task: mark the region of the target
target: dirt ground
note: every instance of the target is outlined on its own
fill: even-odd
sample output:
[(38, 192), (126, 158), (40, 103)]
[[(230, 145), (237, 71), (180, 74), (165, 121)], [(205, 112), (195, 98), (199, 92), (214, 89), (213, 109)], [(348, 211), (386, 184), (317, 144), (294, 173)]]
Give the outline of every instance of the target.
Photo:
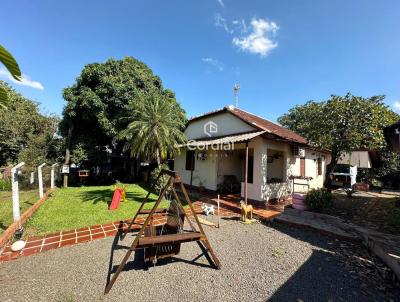
[(327, 214), (340, 217), (344, 219), (348, 222), (372, 229), (382, 232), (396, 235), (400, 235), (400, 197), (390, 194), (382, 194), (370, 192), (355, 192), (352, 197), (348, 197), (344, 192), (338, 190), (333, 192), (333, 206), (330, 208), (323, 211)]

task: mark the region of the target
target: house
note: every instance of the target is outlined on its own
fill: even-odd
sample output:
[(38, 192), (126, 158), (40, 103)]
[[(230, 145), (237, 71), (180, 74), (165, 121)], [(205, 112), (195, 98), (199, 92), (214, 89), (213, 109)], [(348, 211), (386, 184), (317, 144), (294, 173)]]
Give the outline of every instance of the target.
[[(233, 193), (240, 193), (243, 198), (259, 201), (266, 201), (285, 197), (292, 192), (293, 186), (295, 191), (307, 191), (307, 184), (311, 188), (319, 188), (323, 186), (327, 161), (331, 159), (328, 151), (315, 150), (305, 138), (277, 124), (233, 106), (228, 106), (221, 109), (192, 118), (188, 121), (185, 131), (188, 140), (187, 144), (181, 146), (181, 152), (175, 159), (174, 168), (181, 176), (184, 183), (202, 187), (215, 191), (221, 190), (230, 191), (229, 187)], [(294, 186), (289, 177), (296, 177), (295, 183), (300, 183)]]

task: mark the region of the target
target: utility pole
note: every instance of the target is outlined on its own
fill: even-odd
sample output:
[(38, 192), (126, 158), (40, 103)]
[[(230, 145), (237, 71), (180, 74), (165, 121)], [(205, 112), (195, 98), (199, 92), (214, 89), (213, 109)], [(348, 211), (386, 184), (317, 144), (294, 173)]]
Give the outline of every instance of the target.
[(235, 107), (238, 108), (238, 95), (240, 88), (238, 84), (236, 82), (234, 85), (235, 104)]

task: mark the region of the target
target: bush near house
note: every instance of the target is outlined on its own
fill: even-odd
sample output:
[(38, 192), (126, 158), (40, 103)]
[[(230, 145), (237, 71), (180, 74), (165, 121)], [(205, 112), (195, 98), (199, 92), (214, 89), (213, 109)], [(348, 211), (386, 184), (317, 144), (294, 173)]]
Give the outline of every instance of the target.
[(324, 209), (332, 206), (332, 195), (328, 190), (324, 188), (319, 188), (321, 189), (312, 189), (307, 195), (305, 199), (305, 203), (314, 211), (316, 212), (320, 212)]

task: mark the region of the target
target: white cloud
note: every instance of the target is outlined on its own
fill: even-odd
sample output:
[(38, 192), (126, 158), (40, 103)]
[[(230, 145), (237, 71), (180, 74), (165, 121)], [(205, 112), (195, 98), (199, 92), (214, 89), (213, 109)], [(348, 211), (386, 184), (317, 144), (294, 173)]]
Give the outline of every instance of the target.
[(223, 0), (217, 0), (217, 2), (220, 3), (218, 4), (222, 6), (220, 7), (224, 7), (225, 6)]
[(205, 57), (207, 58), (202, 58), (201, 60), (206, 63), (218, 69), (219, 71), (223, 71), (224, 67), (222, 63), (219, 61), (215, 59), (210, 57)]
[(393, 107), (395, 110), (400, 112), (400, 101), (396, 101), (393, 103)]
[(215, 16), (214, 22), (215, 26), (220, 27), (222, 27), (227, 33), (232, 34), (233, 32), (234, 31), (230, 28), (229, 27), (225, 18), (222, 17), (221, 14), (217, 13)]
[(279, 28), (279, 27), (276, 23), (272, 21), (270, 22), (266, 20), (261, 18), (259, 19), (253, 18), (251, 22), (251, 32), (246, 36), (240, 37), (233, 37), (232, 43), (240, 49), (254, 54), (258, 54), (262, 56), (266, 56), (269, 52), (278, 46), (278, 43), (274, 39)]
[(6, 78), (11, 81), (17, 84), (30, 87), (35, 89), (44, 90), (44, 89), (43, 85), (39, 82), (37, 81), (31, 80), (29, 76), (25, 74), (22, 74), (22, 81), (18, 81), (14, 79), (10, 73), (6, 70), (4, 69), (0, 69), (0, 77)]

